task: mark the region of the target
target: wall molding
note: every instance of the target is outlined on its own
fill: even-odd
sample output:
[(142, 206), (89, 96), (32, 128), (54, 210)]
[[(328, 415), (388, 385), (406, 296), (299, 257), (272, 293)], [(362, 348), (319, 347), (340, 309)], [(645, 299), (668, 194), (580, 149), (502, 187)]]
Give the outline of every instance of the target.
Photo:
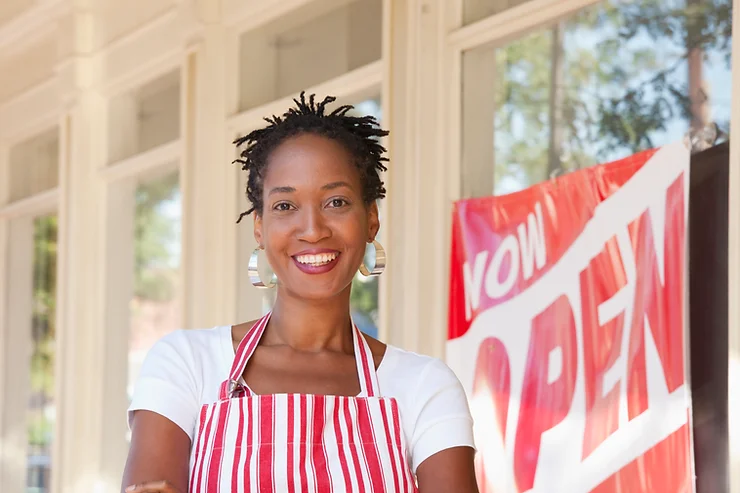
[(29, 47), (56, 33), (57, 27), (56, 21), (71, 10), (71, 3), (65, 0), (40, 0), (36, 4), (0, 27), (0, 52), (3, 58), (8, 58), (20, 53)]

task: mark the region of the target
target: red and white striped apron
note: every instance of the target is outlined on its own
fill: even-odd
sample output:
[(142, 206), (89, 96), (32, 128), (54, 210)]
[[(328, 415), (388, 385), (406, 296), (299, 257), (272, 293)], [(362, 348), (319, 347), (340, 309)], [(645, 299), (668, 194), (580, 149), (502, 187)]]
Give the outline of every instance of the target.
[(263, 492), (298, 493), (350, 492), (365, 493), (398, 492), (413, 493), (418, 490), (410, 467), (396, 399), (381, 397), (371, 350), (357, 328), (353, 330), (354, 346), (361, 391), (358, 397), (291, 394), (255, 395), (242, 380), (242, 375), (264, 332), (269, 318), (269, 313), (256, 323), (239, 345), (229, 377), (221, 386), (218, 402), (202, 406), (198, 429), (191, 456), (190, 493)]

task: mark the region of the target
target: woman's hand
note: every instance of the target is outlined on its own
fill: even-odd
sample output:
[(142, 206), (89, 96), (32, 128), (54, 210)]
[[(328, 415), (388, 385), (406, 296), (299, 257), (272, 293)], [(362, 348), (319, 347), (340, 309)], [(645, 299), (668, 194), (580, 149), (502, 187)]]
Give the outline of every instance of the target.
[(172, 485), (169, 481), (164, 480), (160, 481), (149, 482), (137, 485), (130, 486), (125, 489), (125, 493), (183, 493)]
[(187, 493), (189, 473), (190, 437), (177, 425), (168, 419), (154, 412), (141, 410), (134, 413), (132, 424), (132, 439), (123, 479), (123, 492), (128, 493)]

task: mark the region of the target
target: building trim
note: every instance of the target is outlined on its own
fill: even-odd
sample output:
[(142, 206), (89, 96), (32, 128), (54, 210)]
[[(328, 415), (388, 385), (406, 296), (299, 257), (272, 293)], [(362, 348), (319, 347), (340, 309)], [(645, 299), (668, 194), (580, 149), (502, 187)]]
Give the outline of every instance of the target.
[(484, 44), (506, 40), (560, 19), (589, 6), (597, 4), (599, 0), (532, 0), (453, 31), (448, 36), (448, 42), (451, 47), (459, 51), (471, 49)]

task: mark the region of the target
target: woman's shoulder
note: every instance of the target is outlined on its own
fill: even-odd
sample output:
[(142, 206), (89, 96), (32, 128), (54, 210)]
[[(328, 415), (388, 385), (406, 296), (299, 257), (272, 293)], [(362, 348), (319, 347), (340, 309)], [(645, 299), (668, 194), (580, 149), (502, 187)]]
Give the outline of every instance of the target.
[(438, 358), (402, 349), (392, 345), (387, 345), (385, 356), (379, 368), (378, 378), (392, 383), (393, 387), (402, 387), (404, 393), (411, 393), (416, 394), (423, 389), (424, 393), (449, 386), (460, 386), (460, 382), (456, 375), (445, 362)]
[(174, 358), (182, 360), (185, 364), (199, 366), (203, 362), (209, 362), (214, 359), (222, 359), (230, 348), (231, 326), (216, 326), (211, 328), (187, 329), (181, 329), (173, 331), (163, 336), (153, 345), (148, 354), (148, 359), (154, 359), (165, 360)]

